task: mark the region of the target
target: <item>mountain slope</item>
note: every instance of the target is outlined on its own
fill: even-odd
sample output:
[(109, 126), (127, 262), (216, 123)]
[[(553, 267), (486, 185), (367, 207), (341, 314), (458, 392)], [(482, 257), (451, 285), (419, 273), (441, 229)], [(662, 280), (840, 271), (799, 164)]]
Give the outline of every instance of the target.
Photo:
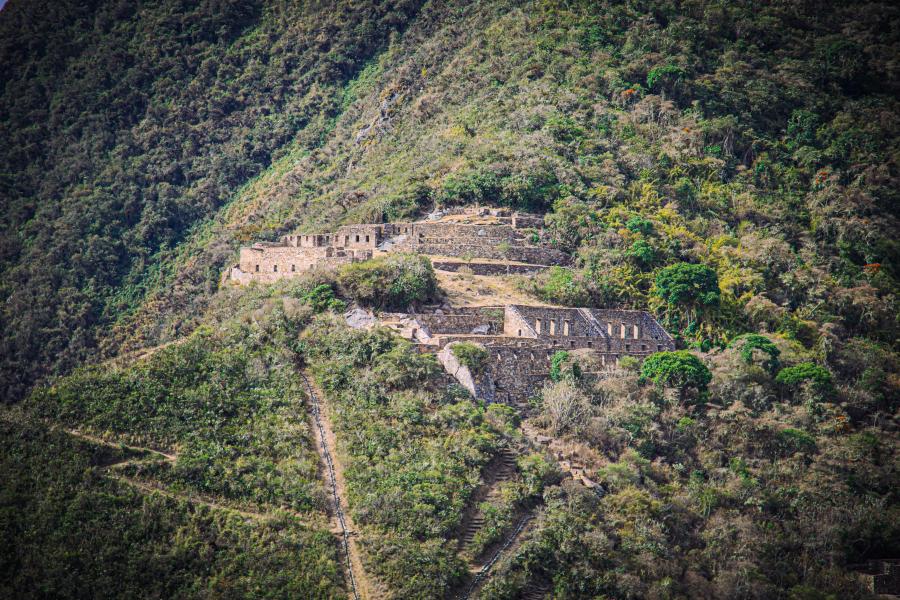
[[(861, 562), (899, 557), (897, 462), (900, 397), (898, 249), (900, 10), (886, 2), (518, 2), (131, 3), (37, 6), (13, 1), (0, 15), (2, 222), (2, 387), (26, 424), (4, 428), (2, 540), (27, 548), (28, 574), (44, 571), (42, 556), (65, 556), (85, 584), (108, 584), (99, 563), (77, 570), (79, 553), (108, 552), (115, 572), (139, 580), (121, 535), (91, 537), (96, 502), (112, 499), (104, 513), (124, 522), (122, 536), (154, 536), (148, 554), (177, 590), (268, 590), (274, 595), (343, 593), (335, 544), (317, 524), (250, 525), (199, 551), (185, 574), (162, 553), (173, 527), (192, 527), (189, 539), (217, 537), (222, 513), (191, 521), (185, 509), (107, 481), (105, 452), (44, 431), (63, 426), (117, 442), (180, 446), (175, 464), (142, 465), (130, 474), (173, 493), (199, 493), (249, 512), (319, 509), (309, 452), (293, 416), (295, 366), (308, 364), (330, 405), (366, 573), (394, 597), (455, 597), (470, 578), (457, 536), (467, 513), (490, 515), (483, 537), (495, 543), (511, 533), (518, 510), (535, 516), (478, 590), (478, 597), (665, 598), (868, 598), (857, 571)], [(662, 359), (689, 362), (696, 380), (625, 362), (605, 379), (577, 376), (569, 355), (525, 416), (501, 405), (483, 406), (446, 385), (431, 358), (384, 331), (351, 332), (338, 316), (351, 296), (339, 273), (240, 289), (219, 285), (240, 244), (347, 223), (402, 219), (442, 206), (477, 203), (510, 206), (545, 213), (546, 235), (575, 259), (572, 267), (505, 281), (520, 294), (559, 305), (651, 310), (688, 352)], [(479, 479), (498, 452), (525, 443), (516, 423), (522, 418), (554, 448), (521, 456), (502, 498), (477, 506)], [(70, 553), (64, 538), (27, 536), (64, 519), (89, 542)], [(563, 459), (601, 485), (603, 496), (559, 476)], [(267, 570), (233, 581), (257, 557), (271, 557)], [(162, 529), (133, 518), (140, 510), (161, 514)], [(65, 580), (55, 576), (48, 588), (66, 596)], [(54, 471), (38, 478), (29, 473), (45, 461)], [(12, 581), (11, 592), (30, 589), (28, 577)], [(292, 577), (273, 578), (283, 563)]]
[(64, 371), (95, 355), (99, 336), (112, 322), (135, 307), (165, 265), (167, 252), (179, 244), (191, 228), (211, 215), (242, 184), (268, 165), (286, 143), (298, 137), (314, 148), (339, 110), (342, 85), (417, 11), (413, 3), (267, 5), (261, 2), (175, 2), (155, 3), (9, 3), (0, 19), (2, 86), (0, 121), (3, 218), (0, 222), (3, 312), (2, 385), (15, 399), (42, 373)]

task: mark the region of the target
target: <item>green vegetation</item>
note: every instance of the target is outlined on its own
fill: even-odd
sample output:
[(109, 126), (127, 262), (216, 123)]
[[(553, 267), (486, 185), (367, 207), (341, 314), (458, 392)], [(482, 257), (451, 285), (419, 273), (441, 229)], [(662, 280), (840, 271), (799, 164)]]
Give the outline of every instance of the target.
[(346, 470), (348, 501), (366, 553), (366, 569), (390, 586), (392, 594), (399, 598), (433, 598), (449, 596), (461, 581), (466, 567), (457, 554), (454, 536), (468, 499), (477, 484), (480, 470), (497, 451), (502, 440), (502, 431), (491, 424), (498, 419), (486, 417), (484, 409), (438, 384), (442, 380), (423, 374), (415, 378), (392, 377), (406, 383), (385, 388), (382, 358), (401, 349), (408, 359), (394, 362), (394, 369), (409, 369), (418, 353), (385, 330), (361, 331), (349, 329), (335, 319), (323, 315), (304, 334), (305, 357), (332, 405), (339, 453)]
[[(483, 467), (513, 432), (514, 417), (440, 386), (436, 361), (383, 331), (350, 332), (330, 315), (350, 300), (385, 309), (427, 300), (434, 290), (429, 267), (411, 256), (392, 266), (383, 261), (293, 284), (220, 290), (220, 278), (241, 244), (348, 223), (392, 221), (472, 201), (545, 211), (546, 228), (528, 238), (572, 253), (573, 263), (523, 281), (521, 288), (547, 303), (653, 310), (682, 347), (702, 349), (704, 359), (670, 356), (616, 370), (605, 379), (560, 377), (535, 398), (536, 421), (596, 459), (587, 469), (606, 495), (548, 476), (543, 487), (511, 488), (491, 507), (480, 545), (502, 537), (515, 510), (535, 501), (536, 517), (519, 545), (495, 566), (482, 598), (515, 598), (534, 588), (560, 598), (868, 598), (849, 565), (899, 554), (896, 414), (900, 395), (900, 225), (897, 220), (900, 135), (899, 8), (881, 0), (847, 3), (496, 1), (317, 3), (12, 2), (0, 14), (0, 387), (25, 419), (0, 431), (0, 597), (343, 596), (334, 538), (327, 534), (294, 361), (307, 360), (329, 397), (367, 567), (398, 598), (455, 596), (466, 569), (453, 537)], [(177, 454), (175, 461), (75, 441), (63, 428)], [(685, 397), (705, 387), (709, 402), (670, 402), (660, 386), (675, 385)], [(194, 499), (191, 504), (134, 488), (121, 477)], [(204, 500), (266, 515), (261, 521), (200, 503)], [(136, 351), (172, 342), (149, 357)]]
[(489, 356), (488, 351), (483, 347), (477, 344), (466, 342), (457, 342), (450, 346), (451, 351), (460, 364), (467, 367), (473, 375), (480, 375), (486, 367)]
[(641, 366), (640, 374), (642, 379), (650, 380), (660, 386), (672, 387), (678, 389), (683, 400), (689, 387), (695, 390), (703, 397), (712, 378), (710, 371), (698, 357), (687, 351), (673, 351), (671, 352), (660, 352), (653, 354), (646, 359)]
[[(261, 324), (236, 323), (216, 331), (198, 330), (184, 342), (164, 348), (145, 361), (123, 369), (97, 367), (80, 371), (48, 389), (39, 389), (26, 404), (38, 415), (70, 427), (84, 428), (120, 439), (156, 448), (178, 450), (178, 459), (173, 466), (153, 465), (139, 469), (135, 475), (150, 475), (174, 486), (254, 504), (288, 507), (298, 511), (324, 508), (317, 476), (318, 460), (310, 441), (303, 410), (301, 384), (293, 371), (287, 336), (298, 329), (282, 301), (261, 308)], [(303, 312), (298, 306), (292, 316), (303, 319)]]
[(719, 286), (716, 272), (705, 265), (681, 263), (662, 268), (656, 275), (654, 293), (669, 306), (680, 306), (693, 310), (704, 307), (717, 305), (719, 301)]
[[(813, 413), (788, 401), (773, 401), (778, 384), (769, 371), (745, 362), (738, 347), (710, 353), (708, 360), (713, 377), (708, 386), (711, 405), (670, 403), (655, 386), (641, 386), (639, 375), (620, 369), (599, 380), (586, 376), (577, 382), (565, 381), (545, 388), (541, 419), (574, 446), (585, 445), (603, 457), (602, 465), (588, 475), (604, 487), (604, 495), (567, 482), (547, 487), (529, 532), (514, 552), (504, 556), (481, 593), (482, 598), (516, 598), (532, 587), (543, 587), (558, 597), (747, 597), (793, 598), (797, 589), (814, 590), (819, 597), (869, 598), (848, 566), (864, 557), (896, 553), (900, 509), (894, 498), (895, 475), (883, 452), (897, 456), (894, 434), (847, 416), (837, 405), (824, 402)], [(805, 352), (799, 343), (783, 346), (783, 359), (792, 364)], [(685, 577), (684, 569), (703, 575)]]
[(753, 360), (754, 351), (757, 350), (768, 356), (761, 364), (771, 373), (777, 372), (779, 365), (780, 349), (767, 337), (757, 334), (744, 334), (734, 339), (729, 345), (731, 347), (740, 347), (740, 353), (741, 357), (747, 364), (751, 364)]
[[(263, 292), (248, 291), (226, 296), (192, 335), (129, 364), (92, 366), (36, 391), (14, 411), (1, 414), (0, 494), (4, 499), (0, 527), (3, 542), (1, 589), (3, 597), (134, 597), (216, 595), (329, 598), (344, 593), (338, 548), (328, 526), (318, 461), (306, 419), (305, 395), (294, 368), (294, 339), (313, 313), (313, 306), (299, 299), (321, 298), (321, 285), (296, 282)], [(172, 456), (126, 448), (122, 444), (158, 450)], [(93, 442), (93, 438), (108, 439), (108, 446)], [(246, 313), (230, 317), (238, 306)]]
[(577, 362), (573, 360), (569, 352), (565, 351), (556, 351), (551, 357), (549, 374), (551, 381), (558, 382), (564, 378), (577, 379), (581, 377), (581, 369)]
[(820, 391), (825, 391), (831, 388), (832, 384), (832, 376), (828, 370), (814, 363), (805, 362), (799, 364), (781, 369), (777, 374), (776, 381), (787, 386), (797, 386), (802, 384), (808, 382)]
[[(98, 355), (98, 345), (150, 295), (171, 291), (175, 264), (191, 265), (190, 295), (210, 293), (235, 246), (214, 243), (209, 230), (197, 226), (213, 216), (240, 188), (269, 166), (290, 156), (292, 142), (304, 153), (321, 146), (340, 112), (346, 83), (415, 16), (420, 6), (408, 2), (330, 3), (326, 5), (279, 4), (253, 0), (200, 5), (169, 0), (150, 4), (66, 1), (9, 3), (0, 16), (0, 194), (4, 210), (0, 219), (0, 295), (3, 320), (0, 381), (7, 402), (20, 399), (35, 379), (49, 372), (65, 372)], [(198, 265), (196, 247), (188, 261), (177, 247), (194, 234), (212, 245)], [(264, 228), (248, 220), (229, 233), (245, 241), (257, 237)]]
[(128, 598), (219, 596), (284, 598), (297, 597), (326, 599), (343, 595), (338, 549), (324, 519), (305, 522), (289, 516), (275, 514), (268, 520), (250, 519), (236, 513), (141, 491), (103, 475), (103, 466), (124, 459), (123, 452), (79, 441), (60, 431), (52, 431), (35, 419), (0, 422), (0, 471), (3, 502), (0, 511), (0, 596), (7, 598), (79, 597)]
[(410, 304), (428, 301), (433, 297), (436, 289), (436, 279), (429, 259), (423, 256), (399, 254), (391, 254), (386, 256), (362, 262), (348, 264), (340, 270), (337, 281), (343, 293), (363, 305), (383, 309), (405, 310)]

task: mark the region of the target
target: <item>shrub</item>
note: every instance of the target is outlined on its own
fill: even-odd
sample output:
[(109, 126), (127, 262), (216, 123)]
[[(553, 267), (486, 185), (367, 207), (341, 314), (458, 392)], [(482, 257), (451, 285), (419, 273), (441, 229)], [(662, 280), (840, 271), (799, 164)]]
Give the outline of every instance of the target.
[[(576, 379), (580, 378), (581, 374), (581, 369), (577, 363), (570, 361), (571, 357), (570, 353), (566, 351), (561, 350), (554, 353), (551, 358), (550, 377), (555, 382), (561, 381), (563, 378)], [(569, 369), (564, 369), (566, 363), (569, 363)]]
[(763, 366), (773, 373), (779, 368), (779, 361), (780, 351), (770, 339), (764, 336), (757, 334), (745, 334), (734, 339), (729, 346), (739, 348), (740, 355), (747, 364), (752, 364), (754, 350), (759, 350), (768, 355), (768, 358), (763, 362)]
[(334, 290), (330, 284), (320, 284), (302, 296), (301, 300), (312, 308), (316, 312), (322, 312), (326, 310), (332, 310), (338, 312), (344, 310), (346, 303), (334, 297)]
[(634, 242), (625, 252), (625, 256), (632, 259), (640, 266), (647, 267), (652, 265), (656, 259), (656, 253), (652, 245), (645, 240), (640, 239)]
[(528, 495), (537, 495), (541, 493), (546, 485), (549, 485), (559, 481), (560, 474), (554, 464), (548, 461), (540, 453), (531, 453), (517, 459), (517, 465), (522, 475), (523, 480), (526, 486)]
[(404, 340), (400, 340), (392, 350), (377, 356), (374, 362), (373, 371), (379, 381), (393, 389), (402, 389), (420, 381), (426, 380), (439, 369), (434, 355), (429, 353), (421, 353), (415, 350), (412, 344)]
[(458, 361), (469, 369), (472, 374), (475, 375), (482, 373), (485, 368), (488, 357), (488, 351), (481, 346), (473, 343), (465, 342), (456, 342), (451, 347), (451, 351)]
[(652, 89), (657, 83), (664, 82), (678, 82), (684, 75), (684, 70), (680, 67), (670, 64), (654, 68), (649, 71), (646, 78), (647, 88)]
[(682, 400), (688, 388), (696, 389), (701, 395), (705, 393), (712, 377), (710, 371), (702, 361), (696, 356), (687, 351), (657, 352), (646, 359), (641, 368), (641, 381), (651, 380), (657, 385), (675, 388), (679, 390)]
[(576, 430), (582, 426), (590, 413), (590, 406), (582, 391), (572, 382), (568, 380), (544, 384), (542, 395), (542, 414), (553, 434), (559, 434), (569, 429)]
[(670, 305), (689, 305), (712, 306), (718, 304), (720, 297), (716, 272), (705, 265), (684, 263), (679, 263), (661, 269), (656, 276), (654, 294)]
[(653, 223), (649, 220), (636, 214), (627, 220), (625, 228), (634, 233), (639, 233), (645, 235), (650, 235), (653, 231)]
[(832, 377), (830, 372), (825, 368), (810, 362), (805, 362), (797, 365), (781, 369), (776, 377), (776, 381), (781, 384), (788, 386), (798, 386), (809, 381), (817, 391), (824, 392), (830, 390), (832, 385)]
[(591, 297), (582, 279), (576, 277), (571, 269), (555, 266), (548, 270), (546, 275), (540, 277), (537, 287), (538, 296), (544, 301), (557, 303), (570, 306), (577, 306), (586, 304)]
[(786, 428), (778, 433), (777, 439), (780, 447), (785, 451), (789, 453), (800, 452), (806, 453), (814, 451), (816, 446), (815, 438), (807, 432), (792, 428)]
[(386, 309), (405, 309), (410, 303), (426, 301), (432, 298), (436, 290), (436, 279), (429, 259), (423, 256), (408, 254), (391, 254), (368, 261), (350, 264), (343, 267), (338, 274), (338, 283), (343, 293), (363, 305)]
[(494, 403), (488, 406), (485, 412), (485, 420), (499, 430), (508, 432), (514, 430), (519, 426), (521, 419), (519, 412), (512, 407), (504, 404)]

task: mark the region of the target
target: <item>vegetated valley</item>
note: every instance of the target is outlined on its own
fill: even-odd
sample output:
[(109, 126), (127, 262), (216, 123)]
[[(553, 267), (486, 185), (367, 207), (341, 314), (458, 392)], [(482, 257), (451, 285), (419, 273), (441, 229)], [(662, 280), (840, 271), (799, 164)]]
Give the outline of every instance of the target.
[[(888, 2), (446, 1), (320, 2), (8, 1), (0, 20), (0, 598), (552, 598), (865, 599), (897, 589), (900, 531), (898, 464), (900, 199), (900, 9)], [(354, 327), (345, 316), (353, 308), (378, 316), (446, 308), (456, 296), (500, 304), (648, 311), (678, 347), (598, 368), (584, 352), (553, 351), (545, 383), (517, 404), (479, 400), (449, 375), (435, 353), (385, 327)], [(396, 223), (475, 206), (534, 213), (543, 218), (528, 240), (572, 257), (570, 263), (527, 275), (440, 271), (430, 256), (395, 254), (270, 282), (236, 286), (226, 276), (241, 246), (362, 223)], [(476, 376), (494, 356), (475, 342), (454, 346), (455, 359)]]

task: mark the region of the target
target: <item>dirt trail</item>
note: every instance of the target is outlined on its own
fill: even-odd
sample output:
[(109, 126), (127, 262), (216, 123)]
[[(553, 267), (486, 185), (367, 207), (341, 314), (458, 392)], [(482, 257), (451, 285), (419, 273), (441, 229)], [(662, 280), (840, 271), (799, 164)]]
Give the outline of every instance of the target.
[[(107, 477), (128, 485), (148, 494), (156, 493), (171, 499), (184, 501), (196, 505), (200, 505), (214, 509), (232, 512), (256, 520), (272, 520), (279, 516), (274, 513), (267, 513), (244, 510), (225, 505), (191, 494), (184, 494), (171, 491), (159, 484), (142, 481), (125, 476), (110, 473), (110, 467), (121, 466), (121, 462), (107, 468)], [(288, 512), (292, 517), (301, 517), (300, 513)]]
[[(76, 430), (67, 430), (66, 428), (65, 432), (72, 436), (95, 444), (117, 449), (123, 448), (135, 452), (152, 454), (163, 457), (170, 462), (174, 463), (177, 459), (177, 455), (164, 452), (151, 448), (131, 445), (120, 442), (114, 442), (89, 434)], [(50, 427), (55, 429), (55, 426)]]
[(326, 478), (326, 482), (331, 489), (331, 512), (336, 523), (335, 531), (342, 536), (342, 543), (347, 558), (351, 597), (355, 600), (374, 600), (386, 596), (382, 587), (368, 577), (364, 570), (361, 553), (356, 542), (356, 530), (346, 502), (346, 488), (343, 467), (334, 453), (336, 446), (336, 440), (328, 413), (324, 406), (325, 396), (315, 385), (308, 373), (301, 370), (300, 374), (305, 383), (310, 400), (310, 407), (315, 423), (314, 432), (316, 443), (323, 465), (323, 472)]
[(157, 352), (172, 345), (177, 345), (183, 343), (189, 339), (189, 337), (178, 338), (155, 346), (140, 348), (112, 357), (100, 363), (105, 366), (124, 366), (134, 362), (148, 358)]

